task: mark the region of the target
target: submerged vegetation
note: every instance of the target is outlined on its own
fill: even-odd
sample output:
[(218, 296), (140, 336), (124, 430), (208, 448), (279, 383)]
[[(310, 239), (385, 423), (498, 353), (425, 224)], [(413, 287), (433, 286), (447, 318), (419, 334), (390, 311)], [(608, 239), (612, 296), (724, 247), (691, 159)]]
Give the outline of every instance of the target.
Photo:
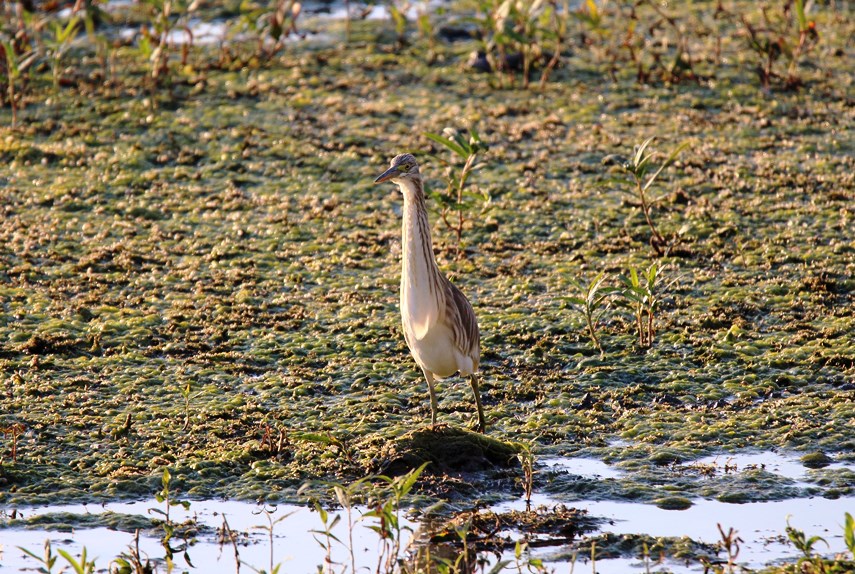
[[(365, 18), (372, 7), (346, 2), (344, 20), (328, 18), (297, 1), (208, 3), (161, 0), (129, 3), (79, 2), (67, 11), (39, 2), (0, 2), (0, 198), (5, 219), (0, 238), (0, 505), (163, 497), (162, 536), (175, 539), (168, 506), (213, 496), (273, 503), (296, 499), (303, 483), (322, 507), (342, 497), (316, 481), (334, 481), (344, 494), (365, 475), (401, 475), (436, 457), (421, 441), (445, 431), (419, 428), (428, 411), (427, 394), (400, 337), (396, 308), (400, 250), (396, 198), (370, 185), (391, 150), (405, 148), (424, 159), (442, 266), (473, 300), (482, 333), (482, 391), (494, 430), (482, 442), (459, 436), (459, 466), (429, 465), (414, 486), (419, 505), (447, 499), (463, 506), (483, 497), (557, 486), (533, 472), (532, 452), (594, 456), (628, 470), (621, 479), (563, 485), (569, 492), (683, 508), (699, 497), (740, 503), (805, 495), (833, 498), (853, 495), (852, 471), (827, 467), (829, 461), (855, 461), (853, 436), (855, 251), (851, 243), (855, 181), (852, 92), (854, 19), (847, 3), (588, 1), (454, 1), (437, 9), (388, 6), (388, 19)], [(790, 450), (820, 462), (801, 486), (762, 474), (707, 478), (685, 464), (705, 455), (751, 448)], [(466, 384), (443, 380), (442, 418), (460, 427), (469, 416)], [(803, 557), (787, 571), (843, 571), (815, 556), (820, 540), (789, 530)], [(738, 571), (738, 535), (721, 530), (728, 563), (710, 563), (710, 571)], [(400, 508), (375, 499), (374, 511), (387, 529)], [(660, 547), (640, 534), (627, 543), (649, 558)], [(614, 544), (604, 535), (578, 555), (600, 556)], [(146, 561), (129, 553), (119, 571), (143, 568)], [(221, 25), (214, 42), (204, 38), (201, 23)], [(479, 525), (459, 522), (450, 531), (464, 533)]]

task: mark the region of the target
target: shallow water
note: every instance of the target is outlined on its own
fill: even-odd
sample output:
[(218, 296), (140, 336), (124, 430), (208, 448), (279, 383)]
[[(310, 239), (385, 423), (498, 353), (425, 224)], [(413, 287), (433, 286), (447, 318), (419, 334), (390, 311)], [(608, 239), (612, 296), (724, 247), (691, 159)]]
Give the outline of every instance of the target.
[[(231, 501), (193, 501), (189, 510), (178, 507), (170, 508), (170, 517), (177, 524), (193, 518), (198, 525), (214, 529), (198, 535), (195, 543), (187, 550), (193, 565), (200, 572), (234, 572), (236, 562), (234, 546), (218, 544), (216, 529), (222, 528), (224, 517), (232, 531), (240, 534), (238, 548), (240, 561), (257, 569), (268, 569), (271, 556), (267, 520), (260, 505)], [(62, 532), (14, 528), (0, 531), (3, 549), (0, 565), (12, 571), (22, 571), (36, 566), (36, 561), (15, 548), (20, 546), (41, 555), (45, 539), (50, 539), (56, 553), (57, 547), (78, 555), (85, 546), (90, 557), (100, 557), (95, 561), (100, 568), (105, 567), (112, 558), (125, 551), (133, 542), (133, 534), (102, 528), (75, 529), (71, 532)], [(313, 572), (324, 562), (325, 552), (316, 538), (324, 538), (310, 531), (323, 529), (323, 525), (317, 512), (305, 506), (279, 505), (270, 517), (274, 520), (288, 516), (274, 526), (273, 564), (283, 563), (283, 572)], [(111, 503), (103, 505), (63, 505), (17, 509), (24, 518), (50, 513), (97, 514), (107, 512), (160, 517), (148, 512), (152, 508), (164, 509), (164, 505), (153, 500), (133, 503)], [(378, 536), (369, 530), (367, 521), (353, 529), (355, 557), (359, 566), (375, 567), (380, 550)], [(140, 553), (152, 559), (163, 558), (164, 550), (157, 538), (140, 535)], [(346, 540), (346, 518), (343, 512), (332, 512), (330, 518), (342, 513), (342, 522), (332, 530), (342, 541)], [(343, 546), (336, 545), (331, 556), (335, 562), (349, 561), (349, 555)], [(176, 563), (181, 568), (187, 567), (181, 554), (176, 554)], [(407, 530), (402, 537), (405, 546), (411, 536)], [(412, 523), (404, 518), (401, 525), (412, 529)], [(173, 539), (173, 547), (181, 541)], [(354, 519), (361, 514), (355, 511)]]
[(196, 45), (213, 44), (218, 44), (223, 42), (227, 39), (230, 29), (229, 23), (221, 21), (215, 22), (207, 22), (193, 19), (188, 22), (187, 29), (177, 29), (171, 30), (167, 36), (168, 42), (175, 45), (179, 45), (189, 43)]
[(624, 475), (624, 472), (604, 462), (597, 459), (576, 457), (559, 457), (555, 458), (546, 458), (539, 461), (542, 470), (567, 473), (588, 478), (618, 478)]
[[(189, 44), (197, 46), (208, 45), (217, 45), (237, 40), (244, 41), (248, 34), (236, 32), (234, 23), (222, 20), (206, 21), (196, 18), (190, 18), (185, 27), (177, 27), (169, 32), (167, 36), (169, 43), (174, 46)], [(329, 39), (329, 33), (314, 29), (319, 26), (324, 29), (331, 22), (343, 20), (348, 16), (348, 7), (342, 2), (335, 2), (308, 2), (303, 5), (301, 24), (306, 20), (311, 20), (310, 30), (300, 29), (298, 33), (290, 35), (283, 39), (285, 43), (306, 40), (317, 41)], [(354, 2), (350, 7), (350, 18), (354, 20), (389, 20), (391, 15), (387, 6), (379, 4), (362, 4)], [(443, 2), (434, 0), (408, 6), (405, 15), (408, 20), (414, 20), (422, 13), (435, 11)], [(134, 40), (140, 32), (139, 27), (128, 27), (119, 31), (118, 36), (125, 41)], [(107, 4), (113, 10), (128, 6), (124, 2)], [(67, 9), (66, 19), (72, 12)]]
[[(755, 453), (742, 453), (731, 455), (717, 455), (704, 457), (689, 464), (702, 465), (713, 465), (718, 472), (735, 473), (758, 468), (762, 468), (766, 471), (783, 477), (795, 480), (801, 484), (807, 484), (804, 480), (811, 469), (807, 467), (797, 458), (774, 452), (759, 452)], [(855, 471), (855, 465), (838, 462), (833, 462), (822, 468), (831, 470), (845, 468)]]
[[(572, 505), (587, 510), (591, 515), (609, 519), (601, 531), (622, 534), (645, 533), (655, 537), (690, 537), (697, 541), (715, 543), (720, 537), (716, 525), (736, 529), (743, 542), (738, 559), (740, 565), (756, 568), (787, 558), (797, 558), (797, 551), (785, 543), (787, 518), (791, 525), (809, 534), (822, 536), (830, 546), (817, 545), (819, 553), (832, 554), (846, 550), (842, 536), (843, 511), (855, 508), (855, 497), (834, 500), (818, 498), (743, 504), (731, 504), (699, 499), (687, 510), (664, 510), (652, 505), (610, 501), (583, 501)], [(78, 555), (84, 546), (101, 568), (133, 542), (133, 534), (102, 528), (75, 529), (71, 532), (16, 529), (2, 530), (3, 551), (0, 564), (11, 572), (36, 567), (36, 562), (15, 548), (19, 546), (40, 554), (45, 540), (50, 539), (53, 546)], [(239, 560), (256, 568), (266, 568), (271, 560), (268, 533), (260, 527), (268, 523), (259, 506), (242, 502), (193, 501), (189, 512), (177, 507), (170, 510), (176, 523), (194, 517), (198, 523), (215, 530), (222, 526), (224, 516), (233, 532), (240, 532)], [(280, 563), (290, 572), (312, 572), (324, 559), (324, 551), (311, 531), (322, 528), (318, 514), (306, 507), (281, 505), (272, 515), (273, 520), (290, 514), (274, 527), (273, 562)], [(235, 554), (232, 545), (221, 546), (214, 531), (199, 534), (188, 552), (196, 571), (232, 571), (235, 567)], [(63, 512), (85, 515), (107, 512), (148, 515), (148, 508), (162, 508), (161, 503), (149, 502), (113, 503), (100, 506), (68, 505), (18, 510), (24, 517)], [(354, 528), (355, 557), (359, 566), (375, 567), (379, 550), (377, 536), (363, 523)], [(597, 560), (597, 570), (602, 574), (642, 571), (647, 567), (640, 558)], [(538, 548), (533, 553), (560, 571), (566, 567), (571, 553), (567, 547)], [(140, 548), (143, 555), (154, 559), (164, 555), (163, 548), (155, 537), (140, 536)], [(668, 560), (667, 569), (676, 572), (702, 572), (699, 564), (683, 565)], [(518, 500), (497, 505), (491, 509), (498, 512), (525, 509), (524, 501)], [(334, 545), (333, 561), (344, 563), (350, 559), (344, 546)], [(560, 502), (544, 495), (533, 495), (533, 504), (551, 506)], [(332, 532), (345, 541), (347, 530), (342, 521)], [(179, 567), (186, 567), (179, 553), (176, 558)], [(403, 541), (408, 543), (411, 535), (407, 531)], [(586, 558), (579, 556), (576, 562), (584, 562)], [(414, 526), (412, 522), (404, 521), (409, 528)]]
[[(357, 17), (368, 20), (386, 20), (391, 18), (388, 6), (383, 4), (373, 4), (375, 5), (353, 3), (350, 9), (351, 18)], [(343, 2), (335, 2), (324, 6), (323, 11), (319, 10), (311, 4), (307, 6), (307, 13), (333, 20), (344, 20), (347, 16), (347, 9)], [(409, 4), (404, 12), (405, 17), (409, 20), (415, 20), (422, 13), (435, 11), (437, 7), (442, 6), (445, 2), (434, 0)]]
[[(796, 559), (799, 555), (798, 551), (787, 543), (786, 522), (810, 536), (819, 535), (825, 539), (829, 546), (818, 543), (815, 551), (830, 556), (846, 550), (843, 535), (844, 512), (855, 510), (855, 496), (832, 499), (817, 497), (737, 504), (705, 499), (692, 499), (692, 506), (684, 510), (668, 510), (649, 504), (612, 500), (586, 500), (563, 502), (560, 497), (536, 493), (531, 500), (532, 507), (542, 506), (551, 507), (561, 503), (587, 510), (592, 516), (605, 518), (610, 522), (599, 531), (620, 534), (647, 534), (654, 537), (689, 537), (696, 541), (713, 544), (720, 540), (719, 523), (725, 531), (733, 527), (743, 540), (737, 563), (750, 568), (758, 568), (787, 559)], [(716, 473), (735, 475), (760, 468), (767, 472), (791, 480), (802, 486), (812, 486), (805, 481), (810, 470), (803, 465), (796, 456), (767, 451), (708, 456), (689, 462), (687, 466), (713, 466)], [(583, 478), (621, 479), (626, 473), (596, 459), (567, 457), (540, 460), (540, 471), (562, 471)], [(649, 566), (639, 559), (597, 560), (597, 571), (602, 574), (644, 571)], [(535, 555), (554, 565), (560, 571), (559, 563), (568, 559), (569, 549), (548, 548), (535, 551)], [(669, 561), (663, 566), (670, 572), (702, 572), (703, 568), (697, 563), (689, 565)], [(526, 509), (525, 501), (520, 499), (499, 504), (491, 509), (496, 512)], [(855, 465), (845, 462), (834, 462), (824, 468), (829, 470), (842, 469), (855, 470)], [(651, 566), (651, 571), (656, 572), (660, 568)], [(587, 560), (579, 556), (578, 562)]]
[[(643, 533), (656, 537), (675, 537), (688, 536), (694, 540), (712, 544), (720, 540), (717, 524), (721, 524), (725, 531), (733, 527), (743, 540), (737, 563), (755, 569), (786, 558), (797, 558), (800, 553), (786, 543), (786, 529), (788, 516), (792, 526), (810, 535), (821, 535), (828, 543), (828, 549), (820, 543), (816, 548), (819, 553), (832, 555), (844, 551), (843, 529), (844, 511), (855, 508), (855, 496), (834, 500), (815, 498), (741, 504), (732, 504), (709, 500), (696, 500), (691, 508), (684, 510), (664, 510), (653, 505), (610, 501), (584, 501), (573, 503), (574, 507), (585, 509), (593, 516), (606, 518), (611, 522), (600, 530), (619, 534), (634, 534)], [(642, 560), (597, 560), (597, 570), (602, 574), (645, 570)], [(535, 555), (548, 562), (567, 561), (568, 550), (551, 548), (536, 551)], [(525, 501), (519, 500), (498, 505), (491, 510), (498, 512), (525, 509)], [(555, 498), (539, 495), (531, 500), (534, 505), (554, 506), (559, 503)], [(697, 563), (685, 568), (686, 572), (703, 571)], [(674, 570), (680, 565), (669, 561), (668, 568)]]
[[(725, 529), (734, 528), (743, 541), (737, 561), (740, 565), (755, 568), (799, 555), (786, 541), (786, 522), (810, 535), (821, 535), (829, 546), (817, 545), (818, 552), (832, 554), (846, 550), (842, 535), (843, 512), (855, 508), (855, 496), (836, 499), (808, 498), (736, 504), (696, 498), (687, 510), (666, 510), (650, 504), (611, 500), (585, 500), (566, 503), (608, 520), (599, 532), (621, 534), (647, 534), (654, 537), (689, 537), (696, 541), (713, 544), (720, 539), (717, 523)], [(269, 524), (260, 505), (230, 501), (194, 501), (189, 510), (173, 506), (171, 516), (177, 524), (189, 519), (209, 528), (199, 534), (188, 554), (198, 571), (233, 571), (237, 560), (232, 545), (220, 546), (216, 532), (226, 519), (232, 531), (240, 533), (239, 560), (256, 568), (268, 568), (271, 550), (268, 532), (261, 527)], [(1, 530), (4, 549), (0, 563), (12, 572), (34, 567), (36, 562), (15, 548), (19, 546), (40, 553), (46, 537), (56, 547), (77, 553), (85, 546), (90, 556), (99, 556), (98, 564), (101, 568), (133, 542), (133, 534), (102, 528), (81, 528), (68, 532), (13, 528)], [(313, 572), (324, 559), (324, 551), (312, 531), (323, 527), (318, 513), (305, 506), (281, 505), (270, 514), (273, 521), (288, 515), (274, 526), (273, 564), (282, 563), (288, 572)], [(694, 461), (736, 473), (762, 465), (767, 471), (800, 480), (807, 471), (795, 457), (769, 452), (710, 457)], [(49, 513), (68, 513), (82, 516), (106, 512), (155, 517), (149, 510), (164, 506), (152, 500), (142, 502), (19, 508), (16, 512), (25, 519)], [(627, 474), (595, 458), (544, 458), (537, 463), (539, 471), (566, 472), (587, 479), (618, 479)], [(377, 535), (363, 521), (353, 529), (355, 556), (358, 566), (375, 567), (380, 549)], [(648, 567), (640, 557), (597, 561), (597, 571), (602, 574), (643, 571)], [(557, 546), (536, 549), (533, 554), (551, 564), (558, 571), (565, 570), (574, 550)], [(165, 554), (156, 536), (141, 536), (140, 548), (144, 556), (159, 558)], [(669, 561), (663, 565), (650, 565), (653, 573), (664, 567), (673, 572), (702, 572), (698, 563), (686, 565)], [(557, 497), (535, 492), (531, 505), (552, 507), (563, 502)], [(525, 510), (525, 500), (519, 499), (496, 504), (491, 511)], [(333, 560), (342, 564), (350, 560), (345, 546), (334, 543)], [(340, 510), (329, 515), (342, 514), (342, 521), (332, 531), (341, 541), (346, 539), (345, 515)], [(407, 529), (402, 539), (405, 548), (411, 537)], [(415, 528), (415, 523), (403, 519), (406, 528)], [(177, 556), (179, 567), (185, 566), (182, 556)], [(364, 510), (356, 510), (353, 517), (357, 520)], [(522, 536), (517, 532), (508, 532), (513, 539)], [(832, 466), (850, 468), (844, 462)], [(584, 540), (578, 546), (584, 554)], [(588, 560), (579, 556), (577, 562)]]

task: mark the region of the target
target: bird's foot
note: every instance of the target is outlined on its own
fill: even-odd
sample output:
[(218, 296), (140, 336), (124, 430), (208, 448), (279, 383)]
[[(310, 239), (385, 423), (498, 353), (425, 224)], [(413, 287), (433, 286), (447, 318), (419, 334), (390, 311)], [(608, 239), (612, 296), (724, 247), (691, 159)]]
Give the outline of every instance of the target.
[(477, 420), (473, 420), (468, 426), (469, 429), (476, 432), (484, 434), (486, 430), (486, 425), (483, 421)]
[(428, 425), (428, 429), (433, 432), (436, 432), (449, 426), (446, 423), (432, 422)]

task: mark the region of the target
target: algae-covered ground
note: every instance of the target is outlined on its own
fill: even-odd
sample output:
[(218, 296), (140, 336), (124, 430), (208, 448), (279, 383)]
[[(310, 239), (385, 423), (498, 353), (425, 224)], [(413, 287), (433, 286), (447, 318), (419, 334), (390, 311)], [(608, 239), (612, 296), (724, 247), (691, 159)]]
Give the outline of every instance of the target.
[[(387, 21), (356, 22), (349, 46), (334, 25), (329, 39), (290, 41), (271, 60), (250, 56), (255, 46), (195, 46), (183, 68), (175, 51), (169, 76), (153, 89), (147, 62), (126, 46), (112, 51), (107, 76), (90, 48), (80, 44), (68, 54), (61, 85), (54, 91), (46, 67), (26, 88), (15, 128), (8, 105), (0, 110), (0, 195), (4, 217), (0, 233), (0, 409), (0, 501), (5, 505), (139, 498), (158, 492), (165, 466), (183, 497), (291, 500), (306, 479), (350, 480), (389, 468), (390, 444), (430, 421), (426, 386), (403, 341), (397, 308), (401, 199), (396, 189), (371, 183), (394, 155), (408, 150), (418, 157), (429, 188), (444, 191), (448, 154), (423, 134), (474, 127), (489, 146), (469, 184), (492, 199), (467, 211), (463, 256), (457, 257), (455, 234), (431, 213), (439, 265), (473, 302), (482, 333), (482, 390), (491, 438), (530, 445), (535, 453), (594, 456), (630, 471), (625, 479), (588, 485), (604, 498), (681, 502), (699, 496), (744, 502), (792, 497), (788, 484), (759, 479), (702, 481), (662, 469), (712, 454), (772, 449), (851, 462), (855, 457), (855, 245), (855, 156), (851, 12), (824, 6), (816, 8), (820, 43), (797, 66), (802, 85), (762, 87), (744, 36), (724, 36), (719, 60), (711, 56), (713, 38), (694, 39), (698, 81), (637, 83), (633, 65), (619, 61), (613, 79), (601, 54), (574, 39), (544, 88), (497, 87), (496, 75), (473, 72), (465, 63), (476, 41), (437, 41), (430, 59), (421, 40), (399, 48)], [(567, 297), (602, 270), (613, 287), (630, 267), (645, 268), (653, 262), (663, 266), (652, 348), (639, 347), (631, 310), (612, 305), (597, 325), (605, 353), (598, 354)], [(654, 223), (673, 245), (666, 256), (655, 256), (649, 229), (620, 167), (637, 145), (653, 135), (656, 165), (682, 141), (690, 144), (652, 187)], [(518, 472), (498, 469), (473, 479), (439, 473), (429, 479), (425, 492), (465, 500), (503, 496), (517, 488)], [(470, 425), (475, 412), (467, 382), (455, 378), (440, 384), (440, 421), (456, 427)], [(816, 495), (852, 495), (855, 478), (850, 470), (811, 471)]]

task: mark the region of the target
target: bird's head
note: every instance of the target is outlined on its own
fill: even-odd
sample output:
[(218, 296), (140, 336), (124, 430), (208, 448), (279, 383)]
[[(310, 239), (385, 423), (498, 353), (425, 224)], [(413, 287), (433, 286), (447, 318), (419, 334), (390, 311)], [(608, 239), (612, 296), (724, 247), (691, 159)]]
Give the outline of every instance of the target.
[(398, 155), (391, 160), (389, 169), (376, 178), (374, 182), (379, 183), (390, 181), (397, 183), (400, 181), (408, 179), (416, 179), (420, 178), (418, 164), (415, 158), (412, 154), (406, 153)]

